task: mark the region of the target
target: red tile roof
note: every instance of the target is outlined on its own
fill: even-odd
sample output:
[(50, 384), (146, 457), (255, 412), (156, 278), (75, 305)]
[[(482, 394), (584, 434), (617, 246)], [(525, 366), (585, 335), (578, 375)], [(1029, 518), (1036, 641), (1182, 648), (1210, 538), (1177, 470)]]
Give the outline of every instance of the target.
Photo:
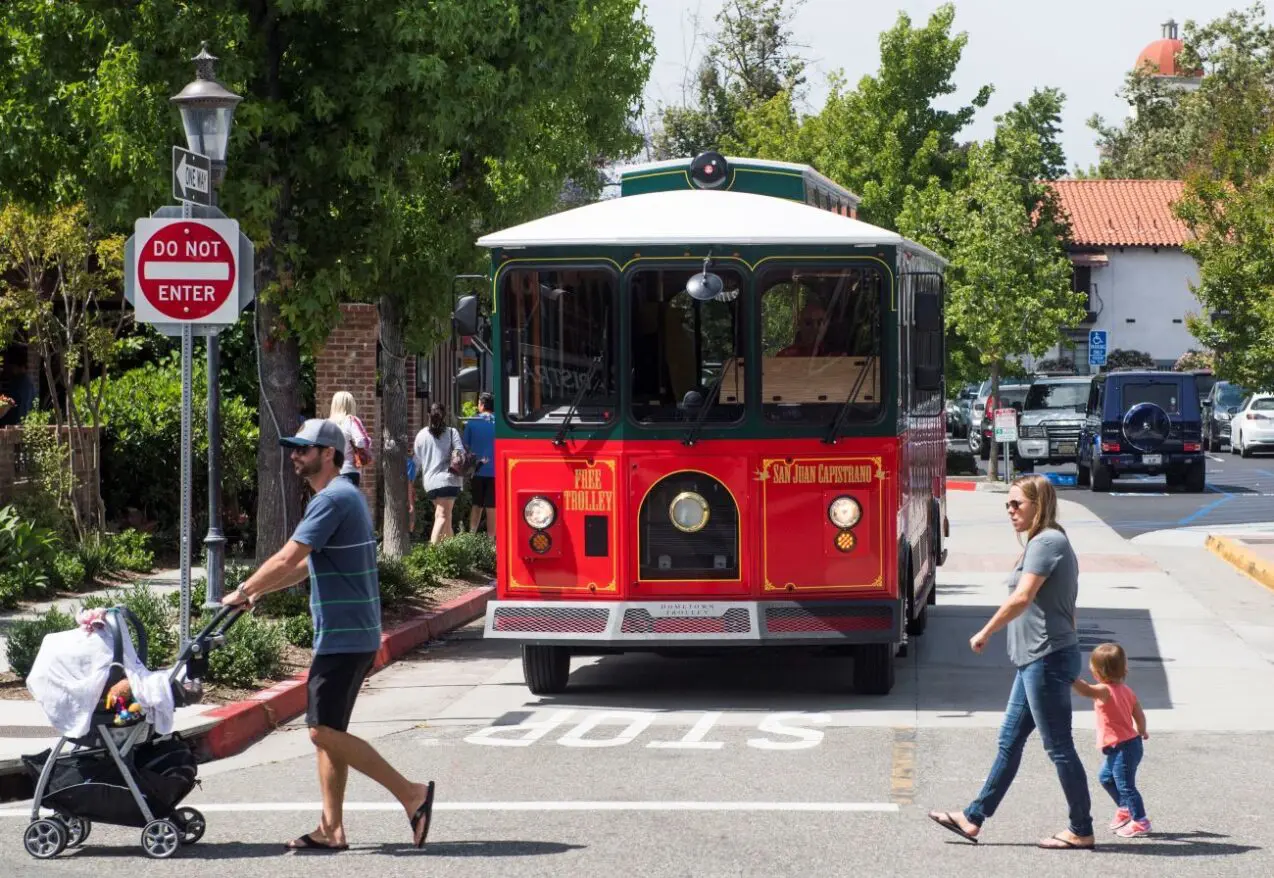
[(1172, 212), (1172, 205), (1183, 195), (1184, 183), (1178, 180), (1145, 180), (1087, 179), (1055, 181), (1051, 184), (1058, 194), (1063, 211), (1070, 217), (1073, 244), (1084, 246), (1141, 246), (1180, 247), (1190, 238), (1186, 225)]

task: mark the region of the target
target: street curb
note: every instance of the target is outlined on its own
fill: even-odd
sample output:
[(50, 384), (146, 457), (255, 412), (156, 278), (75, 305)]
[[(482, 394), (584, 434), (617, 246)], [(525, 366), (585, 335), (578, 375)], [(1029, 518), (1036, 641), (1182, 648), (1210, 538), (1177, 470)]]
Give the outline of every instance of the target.
[(1238, 570), (1269, 590), (1274, 591), (1274, 564), (1243, 546), (1240, 542), (1228, 537), (1209, 535), (1204, 543), (1208, 549)]
[[(307, 672), (303, 672), (243, 700), (223, 706), (203, 715), (216, 724), (201, 735), (193, 736), (199, 761), (204, 762), (224, 758), (238, 754), (305, 710)], [(376, 673), (421, 644), (440, 637), (482, 616), (494, 592), (492, 585), (475, 589), (442, 605), (435, 610), (382, 634), (380, 647), (371, 673)]]
[(1009, 484), (1002, 481), (991, 482), (984, 480), (962, 479), (949, 479), (945, 482), (948, 491), (978, 491), (1000, 493), (1006, 493), (1009, 489)]

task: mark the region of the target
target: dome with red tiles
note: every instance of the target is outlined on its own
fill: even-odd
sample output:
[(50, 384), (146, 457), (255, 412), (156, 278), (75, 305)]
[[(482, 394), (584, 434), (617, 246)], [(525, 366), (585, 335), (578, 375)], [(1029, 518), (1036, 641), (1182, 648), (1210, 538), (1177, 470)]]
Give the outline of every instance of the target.
[(1178, 64), (1178, 55), (1184, 48), (1184, 41), (1178, 37), (1178, 27), (1175, 21), (1170, 20), (1162, 25), (1163, 33), (1162, 37), (1148, 45), (1140, 54), (1135, 65), (1136, 69), (1148, 68), (1149, 73), (1160, 76), (1194, 78), (1201, 75), (1196, 71), (1183, 71)]

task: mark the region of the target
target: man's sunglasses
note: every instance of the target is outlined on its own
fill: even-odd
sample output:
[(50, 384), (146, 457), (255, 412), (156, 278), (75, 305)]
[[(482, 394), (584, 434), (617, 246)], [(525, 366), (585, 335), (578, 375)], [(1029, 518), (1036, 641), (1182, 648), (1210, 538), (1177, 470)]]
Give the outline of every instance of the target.
[(1023, 501), (1011, 500), (1005, 503), (1006, 510), (1017, 512), (1023, 504)]

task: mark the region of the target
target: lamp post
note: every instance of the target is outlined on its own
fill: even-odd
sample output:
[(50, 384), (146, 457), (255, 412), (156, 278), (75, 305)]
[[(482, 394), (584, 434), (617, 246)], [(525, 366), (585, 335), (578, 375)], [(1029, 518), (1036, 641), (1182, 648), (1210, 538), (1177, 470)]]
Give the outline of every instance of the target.
[[(225, 177), (227, 148), (235, 109), (243, 98), (226, 89), (214, 76), (214, 65), (218, 59), (208, 52), (208, 41), (203, 41), (199, 55), (193, 58), (197, 76), (170, 100), (179, 107), (189, 150), (209, 157), (212, 170), (212, 204), (217, 204), (217, 188)], [(208, 492), (209, 514), (208, 530), (204, 541), (207, 561), (205, 608), (219, 606), (223, 591), (225, 538), (221, 528), (221, 440), (219, 370), (220, 366), (219, 339), (215, 333), (207, 336), (207, 366)], [(190, 206), (187, 202), (184, 214), (189, 215)]]

